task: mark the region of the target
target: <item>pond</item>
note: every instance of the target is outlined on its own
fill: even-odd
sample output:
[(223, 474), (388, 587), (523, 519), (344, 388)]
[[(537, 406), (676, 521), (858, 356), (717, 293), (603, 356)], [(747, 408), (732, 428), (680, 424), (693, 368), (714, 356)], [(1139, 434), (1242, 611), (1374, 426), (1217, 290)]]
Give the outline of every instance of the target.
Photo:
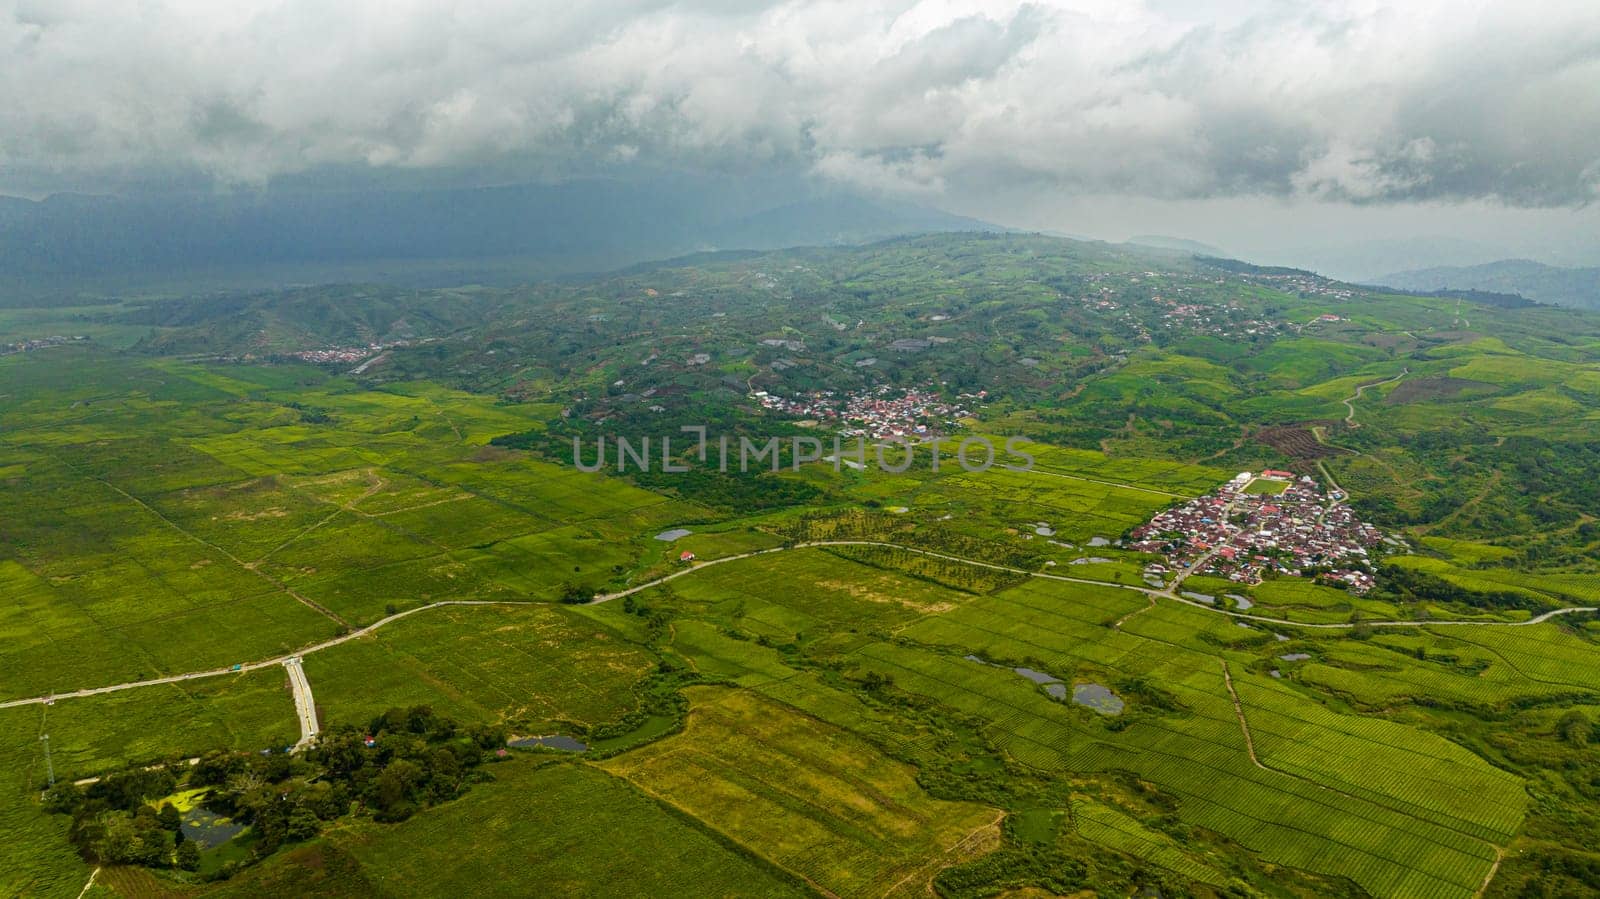
[(1300, 652), (1279, 655), (1279, 659), (1286, 661), (1302, 661), (1311, 659), (1311, 654)]
[[(1067, 694), (1066, 685), (1054, 676), (1047, 673), (1024, 667), (1018, 667), (1010, 669), (1016, 674), (1034, 683), (1042, 686), (1047, 694), (1056, 699), (1065, 699)], [(980, 664), (994, 666), (994, 664), (976, 655), (966, 655), (966, 659)]]
[(1111, 541), (1106, 538), (1098, 536), (1094, 536), (1088, 542), (1089, 547), (1103, 547), (1111, 545)]
[(1048, 537), (1054, 536), (1056, 532), (1048, 523), (1042, 522), (1037, 522), (1034, 527), (1034, 533), (1039, 536)]
[(245, 829), (244, 825), (200, 807), (193, 807), (181, 814), (181, 829), (186, 840), (192, 841), (202, 848), (214, 848), (232, 839)]
[(1225, 594), (1227, 598), (1233, 600), (1238, 610), (1242, 611), (1252, 609), (1254, 604), (1252, 600), (1247, 597), (1237, 594)]
[(569, 736), (561, 735), (549, 735), (523, 738), (508, 741), (508, 745), (514, 748), (534, 748), (541, 747), (573, 752), (584, 752), (589, 748), (586, 744)]
[(1080, 565), (1098, 563), (1109, 563), (1114, 560), (1104, 557), (1093, 556), (1074, 559), (1068, 564), (1075, 565)]
[(1076, 704), (1090, 708), (1103, 715), (1116, 715), (1121, 713), (1125, 706), (1124, 700), (1105, 686), (1093, 682), (1074, 685), (1072, 693), (1072, 701)]
[(1216, 605), (1216, 600), (1215, 596), (1191, 591), (1184, 591), (1180, 594), (1186, 598), (1210, 605)]
[(654, 539), (666, 542), (671, 542), (692, 534), (692, 530), (685, 528), (674, 528), (657, 534)]

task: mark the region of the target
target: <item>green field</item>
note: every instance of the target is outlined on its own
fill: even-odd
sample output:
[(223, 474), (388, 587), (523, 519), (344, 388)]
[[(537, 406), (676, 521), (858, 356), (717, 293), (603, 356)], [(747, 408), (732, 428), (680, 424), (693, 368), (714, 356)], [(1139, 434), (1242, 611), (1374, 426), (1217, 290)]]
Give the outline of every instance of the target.
[[(300, 654), (322, 728), (367, 727), (387, 709), (428, 706), (483, 744), (486, 776), (393, 824), (362, 804), (335, 811), (314, 839), (289, 842), (212, 884), (166, 867), (105, 866), (88, 896), (541, 895), (1140, 896), (1462, 899), (1593, 894), (1592, 848), (1600, 838), (1600, 615), (1572, 610), (1600, 605), (1600, 319), (1553, 307), (1474, 306), (1463, 328), (1456, 298), (1392, 296), (1315, 279), (1028, 235), (942, 236), (842, 247), (719, 256), (501, 291), (388, 293), (333, 287), (248, 298), (249, 321), (196, 298), (83, 306), (88, 341), (0, 357), (0, 704), (0, 778), (0, 894), (73, 898), (94, 870), (41, 800), (50, 771), (73, 780), (224, 749), (275, 759), (301, 735), (283, 659)], [(1246, 471), (1269, 467), (1334, 481), (1390, 539), (1371, 551), (1376, 586), (1365, 596), (1290, 575), (1248, 586), (1196, 575), (1176, 589), (1217, 595), (1214, 607), (1144, 588), (1145, 555), (1121, 541), (1131, 528)], [(922, 455), (903, 473), (814, 462), (762, 473), (582, 473), (563, 455), (576, 437), (681, 434), (700, 423), (733, 435), (832, 436), (758, 404), (756, 390), (783, 397), (911, 388), (968, 408), (964, 422), (926, 422), (947, 436), (1016, 435), (1033, 468), (972, 471)], [(426, 335), (360, 374), (283, 355), (357, 338), (349, 329), (414, 316)], [(507, 750), (487, 728), (584, 740), (587, 751)], [(6, 308), (0, 335), (63, 323), (55, 312)], [(199, 672), (207, 676), (84, 696), (77, 691)], [(1248, 491), (1281, 493), (1283, 481), (1254, 479)]]

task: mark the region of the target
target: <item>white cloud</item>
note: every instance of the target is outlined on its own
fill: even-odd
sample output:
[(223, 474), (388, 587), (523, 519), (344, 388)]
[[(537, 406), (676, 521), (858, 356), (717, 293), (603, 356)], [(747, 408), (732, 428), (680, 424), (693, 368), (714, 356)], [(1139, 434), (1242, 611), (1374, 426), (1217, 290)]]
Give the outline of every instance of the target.
[(596, 2), (588, 3), (254, 0), (129, 3), (13, 0), (0, 17), (0, 172), (66, 185), (107, 172), (196, 171), (220, 181), (254, 183), (330, 165), (410, 169), (509, 165), (544, 174), (587, 174), (625, 163), (667, 168), (804, 171), (872, 189), (971, 196), (999, 185), (1037, 184), (1061, 191), (1171, 198), (1266, 194), (1369, 202), (1488, 198), (1528, 206), (1582, 204), (1596, 198), (1600, 143), (1600, 14), (1588, 0), (1540, 3), (1437, 0), (1225, 3), (1213, 16), (1206, 5), (1112, 0), (759, 3)]

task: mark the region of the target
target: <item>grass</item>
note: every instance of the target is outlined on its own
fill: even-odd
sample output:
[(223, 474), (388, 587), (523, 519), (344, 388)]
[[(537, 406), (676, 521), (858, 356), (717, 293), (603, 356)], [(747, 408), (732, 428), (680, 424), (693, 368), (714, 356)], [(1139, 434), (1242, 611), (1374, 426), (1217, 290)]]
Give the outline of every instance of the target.
[(391, 707), (426, 704), (445, 715), (464, 721), (512, 723), (519, 726), (594, 725), (615, 721), (637, 705), (631, 687), (653, 667), (653, 656), (591, 619), (559, 605), (442, 607), (413, 615), (365, 637), (306, 657), (304, 664), (322, 716), (329, 721), (363, 722)]
[[(1470, 897), (1494, 857), (1540, 810), (1513, 764), (1491, 767), (1473, 728), (1524, 708), (1554, 711), (1595, 701), (1594, 628), (1573, 622), (1515, 629), (1435, 626), (1377, 631), (1365, 640), (1286, 626), (1274, 629), (1118, 589), (1025, 578), (881, 549), (794, 550), (706, 568), (634, 596), (661, 617), (551, 603), (568, 583), (592, 591), (638, 584), (674, 569), (685, 548), (707, 559), (778, 546), (795, 510), (717, 521), (701, 506), (487, 444), (497, 434), (536, 430), (558, 407), (506, 404), (423, 380), (367, 388), (304, 366), (207, 366), (64, 347), (58, 356), (0, 360), (0, 688), (1, 700), (271, 657), (330, 637), (340, 625), (294, 599), (290, 589), (357, 625), (438, 600), (507, 600), (505, 605), (432, 609), (305, 660), (324, 722), (361, 721), (391, 706), (427, 703), (460, 720), (575, 733), (636, 711), (634, 687), (665, 659), (721, 684), (691, 689), (688, 723), (656, 708), (637, 731), (594, 744), (620, 754), (603, 763), (510, 761), (465, 798), (398, 826), (353, 823), (217, 889), (220, 895), (525, 893), (530, 882), (557, 894), (602, 884), (613, 895), (804, 894), (804, 878), (840, 895), (922, 889), (951, 846), (1007, 810), (1024, 815), (1009, 829), (1036, 843), (1055, 835), (1070, 792), (1080, 838), (1200, 883), (1286, 866), (1349, 879), (1373, 895)], [(1057, 561), (1053, 573), (1136, 584), (1140, 557), (1087, 546), (1264, 460), (1260, 446), (1229, 449), (1236, 409), (1270, 422), (1343, 417), (1342, 397), (1397, 366), (1369, 347), (1301, 339), (1224, 365), (1149, 348), (1084, 388), (1083, 401), (1125, 430), (1079, 435), (1128, 455), (1033, 445), (1035, 472), (800, 473), (827, 493), (826, 514), (906, 506), (875, 525), (889, 538), (944, 532), (985, 554)], [(44, 729), (64, 777), (213, 748), (283, 746), (298, 733), (282, 672), (276, 669), (0, 712), (0, 894), (76, 895), (88, 873), (37, 806)], [(1508, 342), (1447, 345), (1415, 365), (1501, 385), (1495, 396), (1389, 403), (1369, 390), (1351, 446), (1457, 422), (1532, 432), (1575, 415), (1586, 399), (1549, 383), (1594, 372), (1523, 355)], [(1532, 573), (1491, 567), (1527, 541), (1463, 539), (1450, 529), (1422, 544), (1445, 557), (1401, 560), (1467, 586), (1600, 599), (1600, 581), (1577, 560)], [(1398, 615), (1392, 607), (1293, 578), (1251, 588), (1260, 614), (1312, 623)], [(1332, 463), (1357, 496), (1390, 491), (1416, 510), (1437, 460), (1379, 445)], [(1112, 687), (1128, 706), (1112, 718), (1055, 699), (1005, 668), (971, 663), (966, 654)], [(1158, 820), (1081, 786), (1129, 777), (1168, 804)], [(1178, 447), (1167, 418), (1205, 432), (1185, 458), (1227, 458), (1227, 469), (1131, 455)], [(1254, 761), (1221, 671), (1225, 659), (1254, 745)], [(652, 536), (680, 524), (696, 532), (668, 545)], [(1037, 521), (1053, 525), (1061, 548), (1032, 532)], [(893, 680), (869, 691), (867, 673)]]
[(577, 895), (604, 883), (609, 896), (795, 897), (809, 894), (806, 889), (695, 822), (645, 796), (624, 782), (590, 766), (517, 760), (494, 766), (494, 782), (477, 785), (467, 796), (398, 825), (359, 824), (334, 831), (316, 843), (277, 857), (215, 892), (215, 896), (276, 896), (378, 894), (397, 896), (525, 896), (534, 884), (542, 895)]
[(1260, 478), (1254, 478), (1246, 485), (1243, 492), (1256, 494), (1275, 495), (1281, 494), (1290, 486), (1287, 481), (1274, 479)]
[(971, 804), (941, 802), (925, 795), (907, 767), (881, 756), (859, 738), (749, 692), (704, 688), (691, 691), (692, 710), (685, 732), (605, 762), (604, 766), (712, 825), (766, 859), (837, 895), (881, 895), (971, 832), (994, 821), (996, 811)]

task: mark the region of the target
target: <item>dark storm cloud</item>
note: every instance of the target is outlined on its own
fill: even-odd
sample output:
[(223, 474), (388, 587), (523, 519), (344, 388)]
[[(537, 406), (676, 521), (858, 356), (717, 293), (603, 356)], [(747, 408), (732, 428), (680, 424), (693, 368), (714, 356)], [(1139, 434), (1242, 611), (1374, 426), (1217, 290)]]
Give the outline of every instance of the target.
[(539, 177), (596, 174), (625, 167), (803, 173), (881, 190), (955, 198), (1005, 186), (1172, 199), (1237, 196), (1274, 196), (1367, 203), (1485, 199), (1531, 207), (1586, 205), (1600, 194), (1600, 16), (1591, 2), (1505, 3), (1434, 0), (1223, 4), (942, 0), (873, 3), (647, 2), (311, 2), (304, 0), (144, 3), (13, 0), (0, 16), (0, 190), (40, 184), (58, 189), (122, 179), (203, 177), (225, 184), (257, 184), (303, 173), (361, 168), (391, 172), (481, 171)]

